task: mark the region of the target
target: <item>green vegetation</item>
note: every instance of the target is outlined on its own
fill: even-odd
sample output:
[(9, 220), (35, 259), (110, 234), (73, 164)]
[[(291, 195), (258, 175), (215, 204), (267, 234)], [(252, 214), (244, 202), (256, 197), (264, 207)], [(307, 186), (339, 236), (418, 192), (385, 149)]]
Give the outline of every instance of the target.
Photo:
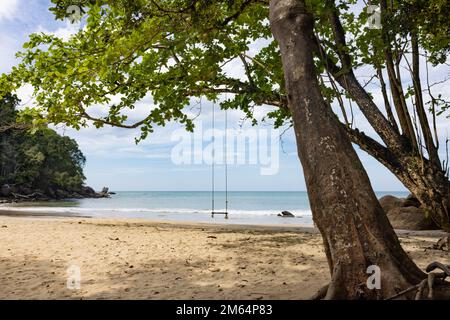
[(83, 183), (85, 179), (83, 172), (83, 168), (86, 159), (73, 139), (61, 136), (52, 129), (45, 127), (36, 130), (32, 133), (16, 122), (17, 118), (17, 108), (18, 100), (15, 96), (7, 95), (0, 103), (0, 184), (2, 188), (0, 194), (5, 197), (24, 197), (41, 198), (64, 198), (83, 193)]

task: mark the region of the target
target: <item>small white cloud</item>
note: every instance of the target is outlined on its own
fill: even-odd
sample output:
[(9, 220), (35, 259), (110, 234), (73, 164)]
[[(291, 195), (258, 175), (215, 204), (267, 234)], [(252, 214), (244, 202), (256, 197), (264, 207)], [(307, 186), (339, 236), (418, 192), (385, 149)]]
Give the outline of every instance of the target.
[(50, 31), (42, 26), (38, 26), (36, 33), (43, 33), (51, 35), (53, 35), (60, 38), (64, 41), (67, 41), (80, 30), (80, 24), (76, 23), (73, 24), (68, 21), (66, 21), (66, 25), (65, 27), (61, 27), (54, 31)]
[(19, 0), (1, 0), (0, 3), (0, 21), (5, 19), (6, 20), (10, 20), (14, 18), (17, 13), (18, 5), (19, 4)]

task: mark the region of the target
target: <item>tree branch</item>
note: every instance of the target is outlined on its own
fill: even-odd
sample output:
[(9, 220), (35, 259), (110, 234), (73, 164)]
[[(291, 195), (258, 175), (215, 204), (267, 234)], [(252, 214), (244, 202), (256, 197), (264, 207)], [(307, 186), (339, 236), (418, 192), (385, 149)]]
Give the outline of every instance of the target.
[(326, 68), (333, 76), (340, 86), (344, 88), (358, 105), (360, 109), (368, 121), (386, 145), (387, 145), (393, 150), (403, 151), (406, 148), (402, 138), (399, 134), (378, 108), (368, 93), (362, 87), (351, 70), (344, 70), (337, 66), (331, 58), (327, 54), (320, 44), (320, 40), (316, 36), (314, 44), (314, 49), (317, 56), (322, 59)]

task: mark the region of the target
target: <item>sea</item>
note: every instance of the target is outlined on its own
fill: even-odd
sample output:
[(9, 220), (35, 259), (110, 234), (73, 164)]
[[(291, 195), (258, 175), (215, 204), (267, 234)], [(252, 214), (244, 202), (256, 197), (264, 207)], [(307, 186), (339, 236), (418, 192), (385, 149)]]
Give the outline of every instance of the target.
[[(71, 216), (76, 217), (109, 218), (122, 218), (143, 219), (157, 221), (203, 222), (210, 223), (233, 224), (270, 225), (289, 225), (312, 226), (313, 222), (307, 193), (300, 191), (229, 191), (227, 195), (228, 201), (228, 219), (223, 215), (211, 216), (212, 206), (212, 193), (208, 191), (120, 191), (108, 198), (96, 199), (80, 199), (46, 202), (34, 202), (2, 205), (1, 209), (20, 214), (31, 215)], [(225, 192), (216, 191), (214, 198), (214, 211), (225, 211), (225, 202), (226, 196)], [(406, 197), (408, 192), (399, 192), (388, 191), (384, 192), (375, 192), (378, 198), (388, 194), (400, 197)], [(293, 218), (284, 218), (277, 215), (282, 211), (288, 211), (296, 216)]]

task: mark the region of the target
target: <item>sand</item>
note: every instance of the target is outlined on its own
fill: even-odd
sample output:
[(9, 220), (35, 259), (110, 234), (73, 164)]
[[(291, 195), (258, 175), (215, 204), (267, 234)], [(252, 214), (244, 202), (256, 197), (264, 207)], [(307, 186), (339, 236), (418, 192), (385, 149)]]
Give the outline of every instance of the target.
[[(312, 295), (330, 279), (320, 236), (315, 229), (304, 228), (237, 226), (153, 222), (132, 220), (112, 220), (77, 218), (0, 217), (0, 299), (306, 299)], [(401, 243), (421, 268), (432, 261), (448, 262), (448, 253), (429, 249), (439, 236), (436, 232), (400, 233)], [(81, 289), (67, 289), (68, 266), (79, 266), (81, 274)]]

